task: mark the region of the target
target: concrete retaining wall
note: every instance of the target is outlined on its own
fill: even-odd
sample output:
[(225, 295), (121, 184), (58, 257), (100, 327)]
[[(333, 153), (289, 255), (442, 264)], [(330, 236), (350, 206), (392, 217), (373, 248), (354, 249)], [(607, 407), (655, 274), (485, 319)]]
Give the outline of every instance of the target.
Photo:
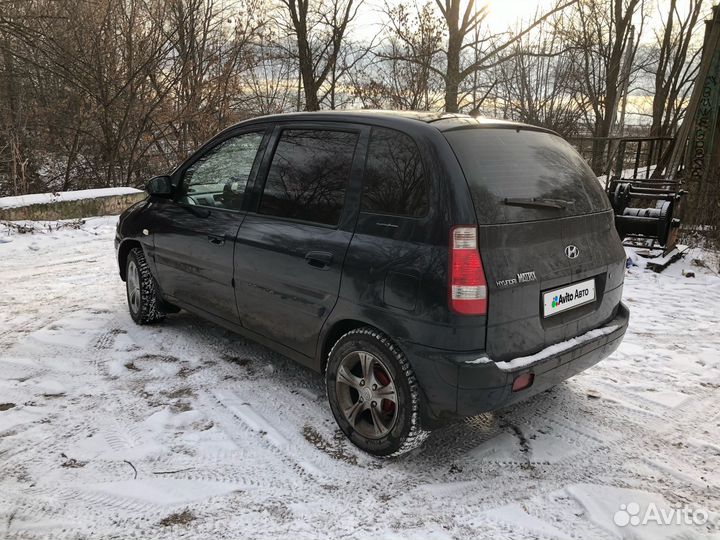
[(114, 195), (92, 198), (37, 204), (13, 208), (0, 208), (0, 220), (16, 221), (21, 220), (45, 220), (49, 221), (107, 215), (117, 215), (133, 204), (142, 200), (148, 195), (144, 192), (130, 194)]

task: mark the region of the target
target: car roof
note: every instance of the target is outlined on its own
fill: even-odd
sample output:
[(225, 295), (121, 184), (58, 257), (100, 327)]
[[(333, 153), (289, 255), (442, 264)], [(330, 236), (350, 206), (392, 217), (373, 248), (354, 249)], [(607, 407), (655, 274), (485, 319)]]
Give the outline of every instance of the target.
[(240, 123), (263, 121), (311, 120), (328, 120), (366, 123), (375, 120), (381, 120), (384, 124), (395, 119), (400, 123), (420, 123), (429, 125), (442, 132), (460, 129), (477, 128), (503, 128), (533, 130), (542, 131), (555, 134), (553, 131), (540, 127), (522, 123), (467, 115), (468, 114), (422, 111), (367, 109), (349, 109), (326, 111), (285, 113), (259, 117)]

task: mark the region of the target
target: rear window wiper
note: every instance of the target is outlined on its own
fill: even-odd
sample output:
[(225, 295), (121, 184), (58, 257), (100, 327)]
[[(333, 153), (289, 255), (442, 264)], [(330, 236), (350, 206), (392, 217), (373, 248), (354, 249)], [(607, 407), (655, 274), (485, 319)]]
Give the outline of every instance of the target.
[(538, 198), (504, 198), (502, 202), (507, 205), (514, 206), (530, 207), (549, 208), (563, 209), (574, 202), (560, 199)]

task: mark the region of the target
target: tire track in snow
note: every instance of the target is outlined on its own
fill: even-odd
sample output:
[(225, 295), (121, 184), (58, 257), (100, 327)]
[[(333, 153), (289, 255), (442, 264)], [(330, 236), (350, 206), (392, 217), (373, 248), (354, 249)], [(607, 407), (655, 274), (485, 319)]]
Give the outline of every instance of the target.
[(276, 429), (273, 424), (254, 409), (251, 404), (243, 401), (230, 390), (215, 390), (213, 395), (218, 404), (228, 410), (232, 415), (243, 423), (246, 429), (259, 435), (262, 441), (285, 462), (286, 462), (303, 476), (310, 476), (311, 480), (321, 480), (326, 478), (325, 474), (317, 465), (305, 458), (298, 460), (289, 440)]

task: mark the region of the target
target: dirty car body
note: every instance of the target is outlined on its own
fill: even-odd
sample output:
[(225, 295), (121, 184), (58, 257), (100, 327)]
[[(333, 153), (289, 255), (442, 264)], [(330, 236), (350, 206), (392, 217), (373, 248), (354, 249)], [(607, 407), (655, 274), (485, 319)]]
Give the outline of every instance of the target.
[[(139, 249), (156, 289), (158, 313), (183, 308), (266, 345), (314, 370), (331, 374), (328, 386), (332, 409), (344, 432), (360, 447), (382, 456), (407, 450), (411, 435), (454, 419), (500, 408), (545, 390), (595, 364), (619, 347), (630, 317), (622, 299), (625, 257), (607, 198), (582, 158), (556, 133), (526, 125), (454, 115), (357, 111), (276, 115), (243, 122), (218, 134), (150, 190), (150, 196), (121, 215), (116, 238), (120, 276), (127, 281), (129, 255)], [(367, 390), (366, 383), (387, 391)], [(343, 379), (344, 368), (355, 373)]]

